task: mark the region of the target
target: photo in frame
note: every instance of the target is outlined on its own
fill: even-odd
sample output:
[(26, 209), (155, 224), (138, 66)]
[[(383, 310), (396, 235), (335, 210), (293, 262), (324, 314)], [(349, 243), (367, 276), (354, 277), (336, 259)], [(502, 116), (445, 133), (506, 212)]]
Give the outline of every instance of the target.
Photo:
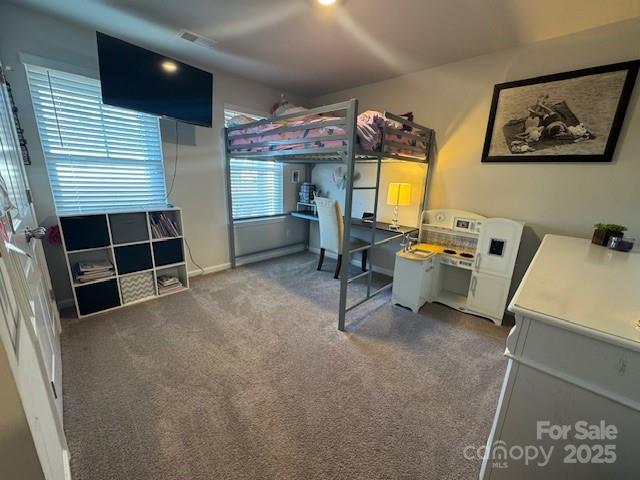
[(627, 108), (637, 77), (640, 60), (625, 62), (549, 75), (495, 85), (481, 162), (611, 162)]

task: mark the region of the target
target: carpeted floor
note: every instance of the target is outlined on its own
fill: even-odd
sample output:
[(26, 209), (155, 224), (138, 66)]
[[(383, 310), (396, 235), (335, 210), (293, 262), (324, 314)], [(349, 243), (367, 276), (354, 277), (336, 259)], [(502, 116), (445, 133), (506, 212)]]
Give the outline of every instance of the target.
[(66, 319), (62, 339), (65, 417), (74, 480), (363, 479), (477, 479), (480, 463), (463, 458), (465, 445), (483, 446), (489, 432), (506, 364), (503, 352), (508, 329), (437, 305), (426, 305), (419, 315), (389, 304), (389, 294), (382, 295), (348, 317), (346, 334), (335, 329), (339, 282), (332, 278), (332, 261), (326, 261), (325, 272), (315, 272), (316, 257), (306, 252), (193, 280), (190, 291), (80, 321)]

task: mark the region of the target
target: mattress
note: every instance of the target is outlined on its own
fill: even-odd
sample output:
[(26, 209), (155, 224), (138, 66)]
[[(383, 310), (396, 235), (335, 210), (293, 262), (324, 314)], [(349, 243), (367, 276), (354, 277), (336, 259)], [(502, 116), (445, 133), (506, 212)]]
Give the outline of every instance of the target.
[[(333, 141), (330, 137), (341, 137), (347, 133), (344, 128), (331, 124), (344, 118), (332, 116), (311, 114), (294, 120), (278, 120), (251, 127), (229, 131), (228, 135), (230, 147), (233, 151), (257, 153), (261, 152), (319, 148), (331, 149), (346, 146), (347, 140), (339, 138)], [(377, 152), (382, 148), (382, 136), (385, 125), (399, 131), (403, 130), (403, 124), (385, 118), (384, 114), (370, 110), (359, 115), (357, 119), (357, 133), (359, 146), (362, 150)], [(385, 142), (390, 141), (400, 145), (425, 149), (426, 143), (412, 135), (387, 132)], [(410, 156), (416, 158), (424, 159), (424, 154), (397, 146), (387, 146), (384, 151), (392, 155)], [(297, 139), (305, 140), (299, 143), (294, 141), (285, 144), (263, 145), (263, 143)], [(283, 127), (301, 127), (305, 127), (291, 131), (277, 131)], [(314, 137), (322, 140), (312, 141)]]

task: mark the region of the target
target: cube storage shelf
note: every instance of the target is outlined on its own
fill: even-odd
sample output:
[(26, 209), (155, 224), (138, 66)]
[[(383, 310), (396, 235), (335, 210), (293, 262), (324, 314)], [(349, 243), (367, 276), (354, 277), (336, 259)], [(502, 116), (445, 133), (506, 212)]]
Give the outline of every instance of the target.
[[(189, 289), (189, 281), (186, 268), (183, 228), (181, 210), (177, 208), (166, 209), (62, 216), (58, 218), (69, 276), (72, 286), (77, 314), (80, 318)], [(109, 261), (115, 267), (111, 276), (80, 282), (75, 274), (78, 263), (94, 263)], [(159, 290), (158, 276), (169, 275), (177, 278), (182, 286), (161, 294)]]

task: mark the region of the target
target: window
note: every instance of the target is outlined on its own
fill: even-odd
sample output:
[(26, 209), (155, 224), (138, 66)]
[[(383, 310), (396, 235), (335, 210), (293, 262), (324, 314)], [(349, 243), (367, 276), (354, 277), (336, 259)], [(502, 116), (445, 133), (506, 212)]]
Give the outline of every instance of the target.
[(158, 117), (142, 113), (104, 105), (101, 100), (101, 88), (98, 80), (45, 68), (27, 65), (26, 70), (37, 123), (56, 210), (60, 214), (90, 212), (105, 212), (166, 206), (166, 191), (161, 142)]
[[(270, 161), (259, 161), (239, 159), (230, 159), (230, 171), (232, 202), (232, 214), (234, 220), (248, 218), (282, 214), (283, 210), (283, 164)], [(225, 109), (225, 126), (228, 126), (230, 120), (233, 116), (246, 113), (233, 110)], [(248, 115), (257, 120), (265, 118), (254, 114)]]
[(7, 87), (0, 77), (0, 215), (8, 212), (8, 218), (11, 222), (14, 230), (18, 229), (21, 221), (29, 212), (29, 204), (26, 192), (27, 187), (24, 181), (21, 150), (14, 128), (13, 121), (12, 107)]

